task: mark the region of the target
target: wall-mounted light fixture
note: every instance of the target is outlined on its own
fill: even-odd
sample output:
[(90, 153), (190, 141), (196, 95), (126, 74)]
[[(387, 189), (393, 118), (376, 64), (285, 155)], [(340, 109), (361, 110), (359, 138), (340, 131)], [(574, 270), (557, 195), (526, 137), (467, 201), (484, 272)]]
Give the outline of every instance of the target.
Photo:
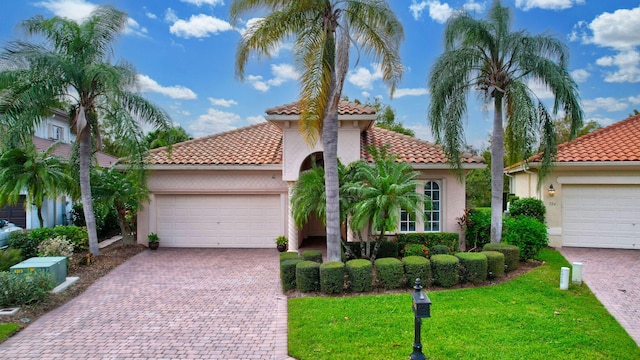
[(556, 192), (555, 187), (554, 189), (553, 184), (551, 184), (548, 189), (548, 193), (550, 196), (554, 196)]

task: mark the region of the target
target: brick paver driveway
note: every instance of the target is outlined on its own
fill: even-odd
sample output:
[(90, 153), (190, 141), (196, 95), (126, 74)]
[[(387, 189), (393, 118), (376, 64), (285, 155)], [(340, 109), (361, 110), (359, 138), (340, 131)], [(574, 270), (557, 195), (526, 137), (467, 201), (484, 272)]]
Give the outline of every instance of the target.
[(43, 316), (24, 330), (0, 345), (0, 359), (274, 359), (285, 359), (287, 350), (286, 299), (280, 291), (277, 250), (273, 249), (162, 249), (155, 251), (146, 251), (134, 257), (91, 286), (86, 292), (65, 305)]
[(579, 262), (583, 263), (583, 280), (607, 309), (626, 330), (633, 339), (640, 345), (640, 276), (640, 250), (601, 249), (589, 248), (578, 248), (564, 247), (559, 250), (570, 263)]

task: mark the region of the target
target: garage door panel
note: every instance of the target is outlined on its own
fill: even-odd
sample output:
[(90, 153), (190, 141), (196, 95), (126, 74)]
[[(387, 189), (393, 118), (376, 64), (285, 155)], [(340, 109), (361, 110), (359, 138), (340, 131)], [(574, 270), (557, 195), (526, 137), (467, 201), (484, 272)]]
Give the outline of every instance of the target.
[(174, 247), (273, 247), (273, 239), (282, 234), (283, 224), (280, 195), (158, 195), (156, 199), (157, 215), (157, 227), (163, 246)]
[(565, 185), (562, 190), (563, 194), (562, 219), (562, 240), (564, 246), (598, 247), (609, 248), (640, 248), (640, 188), (636, 186), (616, 185)]

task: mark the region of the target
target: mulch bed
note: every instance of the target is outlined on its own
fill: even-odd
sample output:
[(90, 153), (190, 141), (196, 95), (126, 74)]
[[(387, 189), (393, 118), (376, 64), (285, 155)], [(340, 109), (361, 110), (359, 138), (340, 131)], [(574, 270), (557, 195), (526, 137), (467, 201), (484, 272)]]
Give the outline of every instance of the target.
[(141, 245), (122, 246), (121, 239), (100, 250), (100, 255), (92, 259), (91, 263), (87, 266), (87, 260), (89, 257), (89, 253), (76, 253), (69, 264), (67, 276), (76, 276), (80, 279), (69, 288), (57, 294), (53, 294), (46, 300), (36, 304), (27, 306), (22, 306), (16, 314), (12, 315), (4, 315), (0, 317), (0, 323), (14, 323), (18, 324), (24, 328), (29, 324), (46, 313), (64, 304), (82, 293), (90, 286), (99, 279), (130, 258), (147, 249), (147, 248)]

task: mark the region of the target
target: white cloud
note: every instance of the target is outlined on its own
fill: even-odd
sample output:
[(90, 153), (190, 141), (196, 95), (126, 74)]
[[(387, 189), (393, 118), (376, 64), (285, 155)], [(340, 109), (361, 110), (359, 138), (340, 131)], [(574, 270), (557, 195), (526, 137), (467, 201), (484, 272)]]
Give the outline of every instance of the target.
[(197, 95), (191, 90), (185, 87), (179, 85), (175, 86), (166, 87), (159, 84), (154, 80), (145, 75), (139, 74), (137, 76), (137, 87), (140, 92), (150, 92), (159, 93), (174, 99), (196, 99)]
[(591, 74), (585, 69), (577, 69), (573, 71), (572, 70), (571, 75), (574, 80), (579, 83), (582, 83), (587, 81)]
[(178, 37), (189, 38), (193, 37), (200, 38), (208, 37), (212, 34), (232, 30), (231, 25), (226, 21), (204, 14), (200, 14), (196, 15), (192, 15), (188, 20), (177, 19), (170, 27), (170, 32)]
[(267, 121), (266, 120), (264, 116), (259, 115), (257, 116), (250, 116), (246, 119), (249, 124), (255, 124), (263, 122)]
[(148, 18), (153, 19), (157, 19), (157, 15), (151, 12), (146, 12), (145, 14)]
[(632, 96), (628, 98), (629, 102), (630, 102), (635, 105), (640, 105), (640, 95), (636, 96)]
[(586, 124), (587, 122), (594, 121), (599, 124), (605, 127), (614, 123), (615, 122), (619, 121), (619, 118), (617, 121), (611, 118), (595, 117), (585, 118), (584, 123)]
[[(409, 8), (415, 20), (420, 19), (425, 9), (429, 8), (429, 15), (431, 19), (439, 23), (444, 23), (458, 10), (454, 10), (447, 2), (442, 3), (438, 0), (419, 1), (413, 0)], [(484, 3), (478, 3), (474, 0), (469, 0), (461, 7), (468, 12), (482, 12), (486, 9)]]
[(208, 98), (208, 99), (212, 105), (216, 106), (229, 107), (231, 106), (238, 105), (238, 104), (235, 100), (219, 99), (211, 97)]
[(523, 9), (525, 11), (535, 8), (550, 10), (561, 10), (565, 9), (570, 8), (576, 4), (583, 4), (586, 0), (516, 0), (516, 7)]
[(182, 2), (193, 4), (199, 7), (203, 5), (212, 5), (210, 6), (224, 5), (224, 0), (179, 0)]
[(172, 23), (174, 23), (179, 20), (179, 19), (176, 13), (172, 8), (168, 8), (165, 12), (164, 20), (167, 22)]
[(399, 88), (395, 90), (394, 94), (394, 98), (400, 98), (406, 96), (419, 96), (428, 95), (428, 92), (429, 93), (427, 88)]
[(596, 17), (587, 27), (592, 31), (593, 36), (584, 38), (584, 42), (595, 44), (602, 47), (608, 47), (620, 50), (629, 50), (640, 45), (640, 15), (640, 6), (633, 9), (619, 9), (612, 13), (606, 12)]
[(598, 98), (586, 100), (583, 100), (582, 103), (583, 110), (587, 113), (591, 113), (601, 109), (610, 112), (615, 112), (624, 110), (628, 108), (628, 103), (623, 99), (618, 99), (611, 97), (598, 97)]
[(263, 76), (257, 75), (251, 75), (247, 76), (247, 79), (252, 86), (256, 89), (262, 92), (266, 92), (273, 86), (279, 86), (288, 81), (295, 80), (299, 79), (300, 75), (293, 65), (287, 64), (271, 64), (271, 70), (273, 78), (265, 81)]
[(618, 83), (623, 82), (628, 82), (633, 83), (640, 82), (640, 52), (633, 50), (620, 52), (614, 56), (608, 56), (597, 59), (596, 64), (603, 67), (617, 67), (617, 71), (607, 71), (605, 77), (605, 82), (614, 82)]
[(241, 120), (240, 116), (234, 113), (221, 111), (216, 109), (210, 108), (206, 114), (201, 115), (187, 127), (193, 135), (196, 138), (218, 133), (231, 130), (235, 128), (232, 124), (240, 122)]
[(544, 84), (539, 81), (533, 79), (529, 79), (527, 85), (530, 90), (540, 99), (554, 99), (555, 97), (552, 91)]
[[(63, 17), (80, 23), (86, 20), (90, 16), (92, 12), (98, 8), (98, 5), (88, 2), (85, 0), (47, 0), (36, 3), (35, 6), (44, 8), (50, 11), (56, 16)], [(141, 27), (133, 18), (129, 17), (127, 21), (127, 24), (123, 32), (125, 34), (133, 34), (141, 36), (145, 36), (147, 32), (146, 28)]]
[(373, 90), (373, 82), (377, 80), (382, 79), (383, 75), (380, 66), (377, 64), (373, 64), (373, 72), (366, 68), (362, 67), (358, 67), (357, 69), (350, 71), (347, 77), (347, 81), (359, 88), (365, 90)]

